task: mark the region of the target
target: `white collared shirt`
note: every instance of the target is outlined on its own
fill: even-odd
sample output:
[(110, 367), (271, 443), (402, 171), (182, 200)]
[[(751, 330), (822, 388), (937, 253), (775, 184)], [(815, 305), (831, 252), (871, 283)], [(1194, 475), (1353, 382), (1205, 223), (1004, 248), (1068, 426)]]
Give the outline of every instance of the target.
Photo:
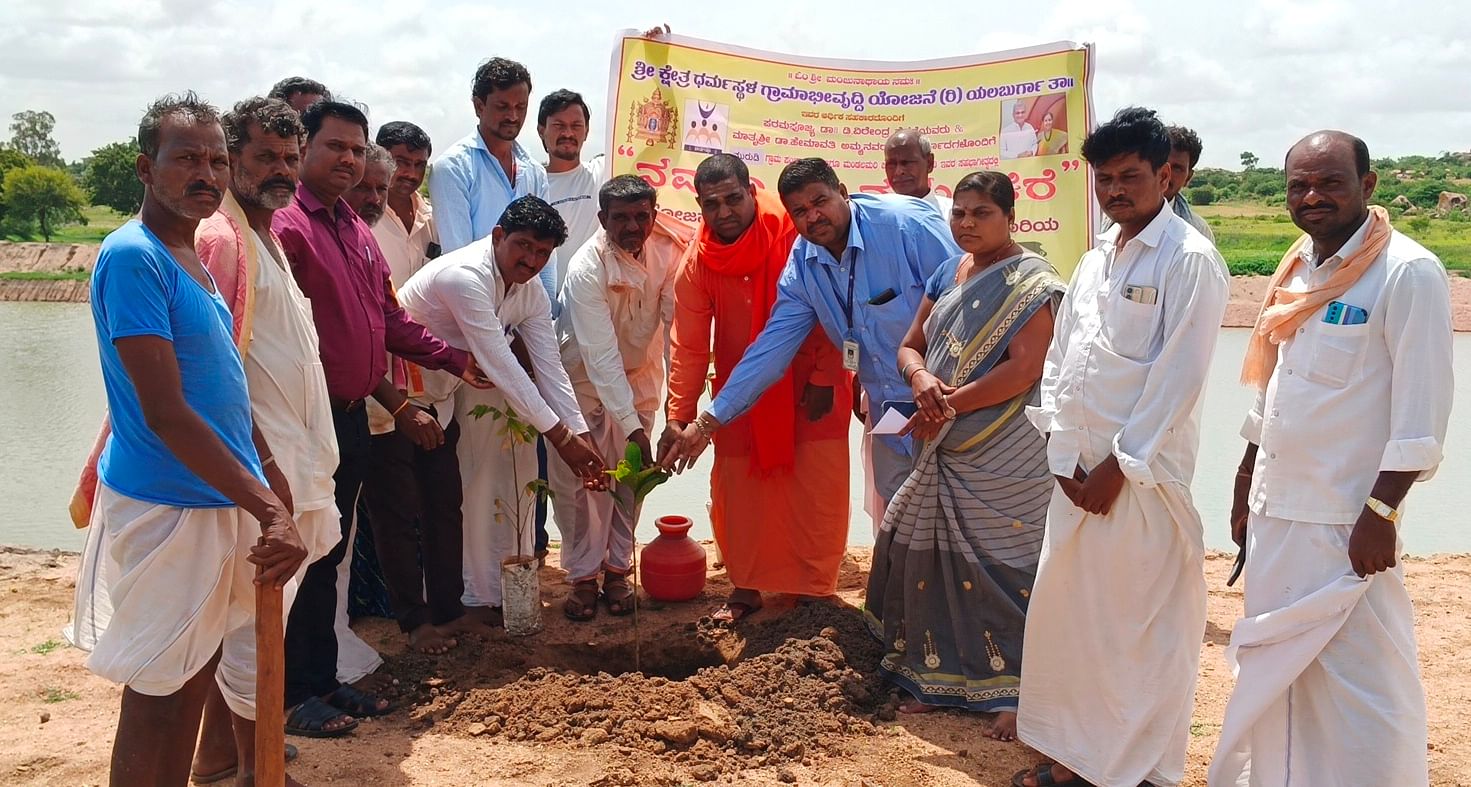
[[(1256, 514), (1295, 521), (1345, 525), (1357, 521), (1380, 471), (1419, 471), (1421, 481), (1432, 476), (1440, 461), (1454, 393), (1451, 308), (1446, 274), (1440, 260), (1413, 240), (1394, 230), (1386, 249), (1337, 301), (1367, 311), (1367, 321), (1356, 324), (1324, 321), (1331, 303), (1320, 308), (1279, 349), (1277, 366), (1242, 427), (1242, 436), (1259, 446), (1250, 503)], [(1303, 291), (1326, 280), (1348, 255), (1363, 245), (1368, 221), (1335, 255), (1318, 264), (1310, 240), (1303, 246), (1300, 263), (1284, 285), (1291, 291)]]
[[(487, 237), (434, 260), (415, 273), (398, 293), (400, 303), (413, 319), (452, 346), (468, 348), (484, 373), (518, 413), (540, 432), (547, 432), (561, 420), (578, 435), (588, 431), (562, 364), (545, 289), (537, 282), (504, 287), (495, 261), (492, 239)], [(426, 394), (422, 403), (435, 405), (448, 400), (461, 381), (445, 372), (426, 373)], [(509, 331), (514, 330), (524, 341), (537, 377), (534, 384), (510, 349)]]
[[(1198, 447), (1198, 420), (1207, 374), (1230, 290), (1225, 264), (1213, 246), (1164, 205), (1157, 216), (1121, 249), (1115, 246), (1121, 228), (1116, 226), (1098, 236), (1100, 245), (1083, 256), (1061, 306), (1044, 369), (1039, 406), (1027, 408), (1029, 418), (1048, 438), (1049, 467), (1054, 474), (1070, 477), (1086, 454), (1096, 463), (1112, 452), (1129, 481), (1145, 488), (1166, 482), (1191, 483)], [(1145, 292), (1132, 300), (1124, 296), (1130, 286)]]
[(1018, 124), (1014, 121), (1006, 124), (1000, 129), (1000, 158), (1005, 159), (1016, 159), (1034, 154), (1037, 146), (1037, 130), (1029, 123)]
[(657, 411), (663, 386), (668, 332), (674, 315), (674, 283), (683, 249), (662, 232), (651, 235), (639, 259), (613, 251), (604, 231), (599, 230), (573, 255), (562, 291), (563, 308), (557, 323), (563, 362), (584, 409), (603, 406), (626, 435), (643, 428), (639, 413)]
[(427, 262), (427, 251), (430, 243), (437, 242), (431, 205), (416, 193), (412, 195), (414, 213), (412, 227), (407, 228), (394, 210), (386, 205), (383, 217), (372, 227), (372, 232), (379, 245), (390, 271), (391, 280), (395, 288), (399, 288)]

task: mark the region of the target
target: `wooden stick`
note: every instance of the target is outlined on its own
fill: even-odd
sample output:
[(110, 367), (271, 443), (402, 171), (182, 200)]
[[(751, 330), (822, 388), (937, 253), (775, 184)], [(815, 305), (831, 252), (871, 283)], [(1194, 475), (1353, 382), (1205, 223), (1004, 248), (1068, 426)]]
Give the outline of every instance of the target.
[(255, 786), (260, 787), (286, 787), (285, 759), (284, 696), (284, 618), (282, 589), (268, 584), (256, 586), (256, 624), (257, 670), (255, 743)]

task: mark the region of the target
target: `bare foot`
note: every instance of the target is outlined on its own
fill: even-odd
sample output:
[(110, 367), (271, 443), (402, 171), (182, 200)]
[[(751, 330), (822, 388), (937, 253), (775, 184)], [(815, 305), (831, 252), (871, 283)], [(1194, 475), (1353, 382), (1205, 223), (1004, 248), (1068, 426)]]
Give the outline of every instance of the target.
[(413, 630), (409, 635), (409, 645), (420, 652), (429, 655), (443, 655), (458, 645), (457, 640), (443, 632), (434, 626), (426, 623)]
[(377, 695), (387, 693), (399, 684), (398, 680), (380, 669), (366, 676), (351, 684), (354, 688), (369, 694)]
[(1011, 711), (1000, 711), (996, 715), (988, 729), (983, 733), (988, 737), (1000, 741), (1008, 742), (1016, 740), (1017, 722), (1016, 713)]
[(504, 623), (503, 613), (500, 607), (479, 606), (465, 607), (465, 618), (475, 623), (491, 628), (502, 627)]
[(476, 620), (468, 613), (437, 627), (443, 632), (450, 635), (472, 635), (487, 638), (493, 635), (493, 628), (485, 623)]
[(900, 704), (897, 708), (898, 712), (911, 715), (928, 713), (939, 710), (939, 706), (932, 705), (924, 703), (917, 699), (911, 698)]
[[(1070, 784), (1082, 782), (1070, 770), (1058, 763), (1054, 763), (1050, 766), (1052, 782), (1060, 787)], [(1026, 787), (1041, 787), (1036, 774), (1047, 766), (1038, 766), (1028, 769), (1021, 782)]]

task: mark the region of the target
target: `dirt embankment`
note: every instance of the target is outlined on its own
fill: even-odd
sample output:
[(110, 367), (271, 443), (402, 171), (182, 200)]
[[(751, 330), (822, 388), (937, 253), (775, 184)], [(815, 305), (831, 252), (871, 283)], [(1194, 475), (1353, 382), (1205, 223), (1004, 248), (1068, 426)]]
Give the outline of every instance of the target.
[[(712, 572), (704, 595), (687, 604), (641, 603), (638, 621), (601, 614), (593, 623), (571, 624), (559, 612), (570, 586), (555, 567), (542, 571), (545, 629), (533, 637), (466, 640), (448, 655), (436, 658), (404, 652), (404, 638), (388, 620), (357, 621), (353, 627), (387, 658), (386, 673), (397, 679), (397, 710), (340, 740), (291, 739), (302, 751), (291, 773), (306, 784), (448, 787), (469, 784), (545, 787), (697, 784), (766, 785), (794, 784), (839, 787), (1000, 787), (1038, 756), (1022, 745), (985, 739), (986, 715), (946, 711), (916, 716), (894, 715), (894, 696), (877, 680), (878, 645), (867, 633), (859, 613), (870, 550), (851, 549), (841, 569), (838, 604), (802, 606), (775, 596), (736, 631), (719, 630), (703, 618), (731, 588), (723, 572)], [(0, 740), (0, 785), (103, 785), (120, 690), (85, 671), (82, 654), (61, 644), (59, 632), (70, 616), (77, 559), (70, 555), (0, 551)], [(1416, 629), (1429, 712), (1429, 761), (1432, 785), (1471, 785), (1471, 606), (1471, 555), (1407, 559), (1407, 584), (1416, 604)], [(1210, 597), (1184, 784), (1203, 785), (1232, 683), (1222, 652), (1241, 609), (1241, 589), (1224, 587), (1233, 556), (1213, 552), (1205, 562)]]
[[(100, 246), (93, 244), (73, 244), (0, 242), (0, 273), (56, 273), (89, 272), (93, 269)], [(87, 302), (89, 295), (89, 286), (86, 280), (64, 279), (50, 280), (40, 279), (26, 280), (0, 279), (0, 301)]]
[[(1253, 327), (1267, 291), (1269, 276), (1238, 276), (1231, 279), (1231, 297), (1222, 323), (1222, 327)], [(1459, 275), (1451, 275), (1449, 279), (1452, 310), (1452, 321), (1454, 330), (1460, 332), (1471, 332), (1471, 278)]]

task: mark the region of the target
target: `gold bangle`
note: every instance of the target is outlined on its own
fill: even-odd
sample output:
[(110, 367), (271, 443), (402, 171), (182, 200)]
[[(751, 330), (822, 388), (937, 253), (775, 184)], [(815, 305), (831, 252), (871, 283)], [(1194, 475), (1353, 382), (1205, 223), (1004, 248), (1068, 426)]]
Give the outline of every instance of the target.
[(410, 405), (410, 399), (405, 398), (401, 404), (391, 413), (391, 417), (396, 418), (404, 409)]
[(270, 455), (261, 460), (261, 466), (263, 470), (267, 467), (269, 467), (276, 464), (276, 460), (274, 456)]
[(556, 442), (558, 448), (564, 447), (573, 440), (574, 434), (569, 427), (562, 425), (564, 430), (562, 438), (553, 438)]

